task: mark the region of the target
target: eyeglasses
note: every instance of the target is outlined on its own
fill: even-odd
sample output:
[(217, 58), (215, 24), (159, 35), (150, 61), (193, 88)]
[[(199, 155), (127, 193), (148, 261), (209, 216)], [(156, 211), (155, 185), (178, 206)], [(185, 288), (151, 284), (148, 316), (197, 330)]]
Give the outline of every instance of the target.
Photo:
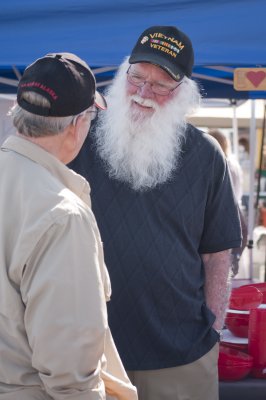
[(94, 105), (91, 106), (91, 107), (86, 110), (75, 116), (74, 117), (72, 121), (72, 124), (75, 126), (77, 122), (78, 118), (88, 115), (90, 115), (90, 119), (91, 121), (95, 119), (98, 113), (98, 108)]
[(90, 107), (86, 112), (87, 113), (89, 113), (91, 117), (91, 121), (94, 120), (97, 116), (98, 112), (98, 108), (94, 105)]
[(166, 96), (173, 92), (177, 87), (181, 85), (183, 81), (182, 81), (172, 88), (170, 88), (160, 83), (154, 82), (152, 83), (148, 81), (142, 76), (138, 75), (137, 73), (133, 72), (130, 71), (131, 66), (130, 66), (127, 71), (127, 81), (131, 84), (137, 87), (142, 87), (147, 83), (149, 83), (152, 91), (155, 94)]

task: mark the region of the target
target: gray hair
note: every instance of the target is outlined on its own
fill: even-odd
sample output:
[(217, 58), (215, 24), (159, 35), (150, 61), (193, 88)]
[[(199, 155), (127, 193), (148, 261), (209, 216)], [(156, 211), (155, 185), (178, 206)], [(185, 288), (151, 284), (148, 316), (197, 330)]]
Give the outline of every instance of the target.
[[(42, 137), (55, 135), (59, 134), (64, 131), (67, 126), (70, 125), (73, 120), (73, 116), (61, 117), (51, 117), (36, 115), (29, 112), (20, 107), (17, 103), (10, 110), (8, 114), (13, 119), (13, 124), (16, 128), (20, 134), (29, 137)], [(39, 105), (43, 107), (50, 108), (50, 102), (46, 98), (39, 94), (34, 92), (25, 92), (23, 95), (23, 99), (32, 104)]]

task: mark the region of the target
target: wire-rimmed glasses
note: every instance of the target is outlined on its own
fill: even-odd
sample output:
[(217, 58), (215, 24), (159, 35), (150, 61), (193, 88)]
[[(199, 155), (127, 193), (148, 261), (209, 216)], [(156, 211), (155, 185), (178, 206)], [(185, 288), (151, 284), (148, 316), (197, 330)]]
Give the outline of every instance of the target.
[(156, 94), (163, 96), (166, 96), (173, 92), (177, 87), (181, 85), (183, 81), (179, 82), (176, 86), (171, 88), (161, 83), (157, 82), (151, 82), (147, 81), (144, 77), (135, 72), (130, 70), (131, 66), (130, 65), (127, 71), (127, 79), (129, 83), (137, 87), (142, 87), (147, 83), (149, 84), (153, 93)]
[(73, 117), (72, 124), (75, 126), (77, 122), (77, 119), (84, 116), (89, 115), (91, 121), (95, 119), (98, 113), (98, 109), (94, 104), (86, 110), (77, 115)]

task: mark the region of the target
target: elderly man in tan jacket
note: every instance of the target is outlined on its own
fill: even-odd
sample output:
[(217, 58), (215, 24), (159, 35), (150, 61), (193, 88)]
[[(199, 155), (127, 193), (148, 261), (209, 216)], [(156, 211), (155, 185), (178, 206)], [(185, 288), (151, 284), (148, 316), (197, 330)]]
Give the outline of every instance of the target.
[(128, 400), (137, 400), (136, 388), (130, 383), (123, 367), (109, 331), (106, 308), (106, 302), (110, 296), (110, 282), (104, 262), (101, 240), (96, 222), (90, 206), (90, 187), (86, 180), (65, 166), (78, 154), (98, 108), (106, 109), (105, 99), (95, 90), (95, 79), (88, 65), (76, 56), (68, 53), (47, 54), (29, 66), (25, 71), (19, 84), (16, 104), (11, 111), (13, 122), (18, 131), (17, 135), (9, 137), (2, 145), (0, 155), (0, 329), (0, 398), (12, 400), (51, 399), (92, 400), (110, 398)]

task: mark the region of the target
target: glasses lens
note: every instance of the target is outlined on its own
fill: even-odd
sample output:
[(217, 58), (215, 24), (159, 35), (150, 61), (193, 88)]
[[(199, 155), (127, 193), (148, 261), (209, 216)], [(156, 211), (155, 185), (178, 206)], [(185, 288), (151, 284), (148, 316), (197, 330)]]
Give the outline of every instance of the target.
[(97, 115), (97, 111), (96, 110), (92, 112), (91, 113), (91, 120), (94, 120), (95, 119)]
[(137, 75), (133, 74), (132, 74), (128, 72), (127, 77), (128, 82), (136, 86), (143, 86), (145, 84), (145, 80), (141, 77)]
[(158, 83), (149, 83), (151, 82), (145, 80), (145, 78), (135, 73), (130, 71), (131, 66), (127, 71), (127, 78), (128, 82), (135, 86), (140, 87), (144, 86), (145, 84), (149, 84), (153, 93), (159, 95), (166, 96), (168, 95), (176, 89), (183, 82), (180, 82), (176, 87), (172, 88), (167, 87), (162, 84)]
[(181, 82), (175, 86), (176, 87), (171, 88), (164, 86), (163, 85), (154, 83), (152, 86), (152, 91), (156, 94), (164, 96), (168, 95), (172, 92), (178, 87), (180, 86), (182, 82)]
[(153, 84), (152, 87), (152, 91), (156, 94), (163, 95), (167, 95), (173, 90), (159, 85)]
[(96, 106), (92, 106), (88, 111), (90, 115), (91, 120), (94, 120), (96, 117), (98, 112), (98, 108)]

